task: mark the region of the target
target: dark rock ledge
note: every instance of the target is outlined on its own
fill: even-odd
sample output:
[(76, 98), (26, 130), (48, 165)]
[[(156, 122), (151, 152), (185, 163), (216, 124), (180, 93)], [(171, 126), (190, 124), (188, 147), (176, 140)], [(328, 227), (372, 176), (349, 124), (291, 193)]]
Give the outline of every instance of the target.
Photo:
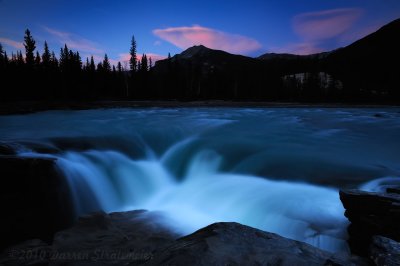
[(349, 237), (348, 242), (352, 253), (365, 257), (369, 257), (377, 265), (400, 265), (400, 236), (400, 196), (398, 187), (391, 187), (386, 189), (386, 192), (378, 193), (367, 192), (358, 190), (344, 190), (340, 191), (340, 198), (346, 210), (345, 215), (351, 223), (348, 229)]

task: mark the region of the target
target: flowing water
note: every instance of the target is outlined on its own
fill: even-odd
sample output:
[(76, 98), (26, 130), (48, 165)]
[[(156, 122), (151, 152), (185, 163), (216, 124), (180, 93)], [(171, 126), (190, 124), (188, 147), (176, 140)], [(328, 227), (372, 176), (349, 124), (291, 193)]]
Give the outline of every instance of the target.
[(18, 143), (20, 156), (47, 156), (57, 158), (57, 166), (67, 180), (77, 216), (100, 209), (108, 212), (141, 209), (160, 211), (169, 217), (167, 223), (185, 235), (214, 222), (223, 221), (234, 221), (309, 243), (328, 251), (346, 251), (346, 228), (348, 224), (338, 194), (339, 188), (358, 187), (373, 191), (382, 190), (388, 183), (400, 184), (400, 109), (392, 108), (369, 109), (317, 108), (150, 108), (146, 109), (117, 109), (74, 111), (53, 111), (24, 115), (0, 116), (0, 140)]

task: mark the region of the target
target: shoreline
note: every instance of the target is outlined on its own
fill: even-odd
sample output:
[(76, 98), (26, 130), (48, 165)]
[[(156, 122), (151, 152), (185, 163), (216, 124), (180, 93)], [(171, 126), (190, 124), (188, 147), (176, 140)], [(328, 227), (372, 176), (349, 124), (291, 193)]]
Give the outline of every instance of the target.
[(9, 102), (4, 102), (0, 103), (0, 115), (13, 115), (28, 114), (37, 112), (59, 110), (82, 110), (101, 109), (124, 108), (195, 108), (210, 107), (233, 108), (400, 108), (400, 105), (380, 103), (312, 103), (290, 102), (236, 101), (225, 101), (221, 100), (203, 101), (180, 101), (173, 100), (169, 101), (101, 101), (85, 102), (87, 101), (77, 102), (68, 101), (62, 102), (25, 101)]

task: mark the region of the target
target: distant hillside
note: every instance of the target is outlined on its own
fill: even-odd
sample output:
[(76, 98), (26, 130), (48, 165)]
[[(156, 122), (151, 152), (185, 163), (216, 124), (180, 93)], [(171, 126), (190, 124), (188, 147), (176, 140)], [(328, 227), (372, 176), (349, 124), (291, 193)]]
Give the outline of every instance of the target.
[(361, 91), (365, 94), (372, 93), (379, 97), (387, 97), (387, 95), (393, 95), (390, 97), (400, 98), (400, 85), (399, 87), (400, 75), (400, 18), (381, 28), (377, 31), (363, 38), (344, 48), (332, 52), (326, 59), (326, 65), (327, 71), (332, 72), (344, 81), (351, 93), (356, 94)]

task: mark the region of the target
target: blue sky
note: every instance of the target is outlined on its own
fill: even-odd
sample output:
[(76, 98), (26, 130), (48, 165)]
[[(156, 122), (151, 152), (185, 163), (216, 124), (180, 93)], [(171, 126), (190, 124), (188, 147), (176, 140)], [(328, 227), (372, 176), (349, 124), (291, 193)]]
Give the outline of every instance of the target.
[(74, 50), (79, 50), (83, 56), (93, 55), (97, 58), (102, 58), (106, 52), (113, 60), (126, 60), (131, 38), (134, 33), (138, 44), (138, 52), (150, 54), (155, 59), (166, 56), (169, 52), (173, 55), (195, 44), (202, 44), (211, 48), (225, 50), (232, 53), (253, 56), (257, 56), (267, 52), (284, 52), (300, 54), (306, 54), (335, 49), (349, 44), (395, 19), (400, 17), (400, 0), (277, 0), (271, 1), (265, 0), (243, 1), (235, 0), (171, 1), (83, 0), (0, 0), (0, 41), (9, 53), (21, 49), (24, 30), (29, 28), (37, 42), (38, 49), (42, 50), (44, 40), (48, 41), (50, 48), (58, 54), (61, 46), (65, 43)]

